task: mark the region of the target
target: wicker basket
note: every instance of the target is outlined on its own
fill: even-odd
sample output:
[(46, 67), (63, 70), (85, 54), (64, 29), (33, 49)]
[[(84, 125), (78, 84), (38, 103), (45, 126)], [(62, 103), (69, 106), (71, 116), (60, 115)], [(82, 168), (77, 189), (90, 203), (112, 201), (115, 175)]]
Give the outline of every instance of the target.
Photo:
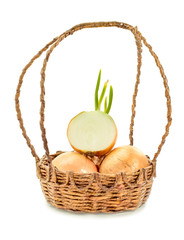
[[(156, 160), (161, 150), (166, 138), (169, 133), (169, 129), (172, 120), (171, 115), (171, 103), (168, 84), (163, 68), (157, 56), (152, 49), (152, 48), (138, 30), (130, 25), (120, 22), (97, 22), (93, 23), (85, 23), (77, 25), (55, 38), (37, 53), (24, 68), (19, 79), (15, 98), (17, 115), (24, 138), (25, 137), (27, 144), (31, 150), (32, 154), (36, 158), (37, 175), (40, 181), (43, 192), (48, 202), (55, 206), (55, 207), (77, 212), (118, 212), (128, 210), (133, 210), (141, 206), (147, 199), (150, 193), (154, 177), (156, 176)], [(71, 171), (67, 172), (63, 172), (56, 169), (51, 163), (54, 158), (63, 152), (58, 151), (56, 154), (50, 155), (46, 135), (46, 131), (44, 126), (45, 92), (44, 84), (45, 80), (45, 72), (49, 58), (52, 52), (62, 40), (79, 30), (86, 28), (94, 28), (97, 27), (117, 27), (123, 29), (130, 30), (134, 35), (137, 48), (137, 71), (135, 89), (133, 96), (132, 111), (129, 136), (130, 140), (130, 145), (133, 145), (133, 131), (136, 103), (136, 99), (140, 77), (142, 43), (147, 47), (155, 60), (156, 64), (160, 71), (165, 89), (165, 95), (167, 102), (167, 123), (165, 128), (165, 132), (163, 136), (160, 144), (152, 160), (150, 160), (150, 165), (146, 168), (141, 169), (131, 174), (126, 174), (122, 172), (117, 174), (108, 174), (94, 173), (86, 174), (76, 173)], [(26, 132), (21, 114), (19, 102), (20, 92), (24, 76), (27, 70), (32, 64), (48, 48), (43, 64), (41, 72), (41, 92), (40, 99), (41, 103), (40, 116), (40, 126), (42, 134), (42, 138), (45, 151), (45, 155), (40, 159), (37, 154)]]

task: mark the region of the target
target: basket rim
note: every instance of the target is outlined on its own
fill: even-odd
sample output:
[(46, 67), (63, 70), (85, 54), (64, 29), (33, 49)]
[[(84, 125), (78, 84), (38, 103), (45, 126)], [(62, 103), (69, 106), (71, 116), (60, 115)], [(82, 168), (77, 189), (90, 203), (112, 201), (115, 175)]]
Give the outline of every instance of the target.
[(91, 176), (98, 175), (108, 177), (112, 177), (116, 178), (118, 176), (116, 175), (121, 175), (129, 177), (137, 175), (139, 175), (141, 171), (147, 171), (152, 168), (152, 173), (150, 179), (152, 176), (153, 175), (155, 177), (153, 173), (154, 173), (154, 170), (155, 166), (154, 162), (150, 160), (147, 156), (146, 154), (146, 158), (147, 157), (149, 162), (149, 166), (145, 167), (146, 168), (141, 168), (136, 171), (130, 172), (132, 173), (120, 172), (116, 173), (108, 174), (97, 172), (85, 173), (75, 172), (70, 170), (64, 171), (60, 170), (52, 164), (52, 162), (56, 156), (57, 156), (65, 152), (63, 152), (62, 150), (60, 154), (59, 153), (61, 151), (58, 151), (54, 154), (52, 154), (50, 155), (51, 159), (51, 162), (49, 162), (47, 161), (47, 164), (44, 164), (44, 160), (47, 160), (47, 157), (46, 154), (43, 155), (38, 164), (39, 166), (43, 165), (53, 169), (59, 173), (65, 174), (70, 173), (74, 175), (81, 176)]
[[(126, 173), (122, 172), (111, 174), (105, 174), (97, 172), (87, 173), (79, 173), (71, 171), (62, 171), (58, 169), (52, 164), (53, 156), (51, 156), (52, 160), (48, 161), (47, 157), (45, 154), (41, 159), (36, 165), (37, 176), (41, 183), (45, 183), (51, 185), (55, 184), (60, 187), (67, 187), (70, 185), (74, 190), (81, 191), (87, 191), (93, 183), (97, 184), (100, 189), (106, 192), (113, 190), (122, 185), (122, 183), (126, 184), (130, 189), (135, 188), (146, 185), (153, 181), (153, 179), (155, 176), (155, 170), (156, 166), (153, 161), (148, 161), (151, 163), (148, 167), (140, 169), (131, 173)], [(77, 183), (79, 179), (83, 182), (87, 181), (87, 185), (81, 187), (81, 182)], [(108, 188), (104, 183), (112, 183), (113, 180), (113, 184)], [(61, 183), (57, 181), (62, 178), (65, 181)]]

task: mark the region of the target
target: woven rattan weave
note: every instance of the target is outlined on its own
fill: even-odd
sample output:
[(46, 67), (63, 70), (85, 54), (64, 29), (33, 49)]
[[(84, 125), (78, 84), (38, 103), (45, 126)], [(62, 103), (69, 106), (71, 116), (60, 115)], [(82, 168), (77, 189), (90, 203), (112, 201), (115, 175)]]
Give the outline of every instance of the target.
[[(136, 27), (120, 22), (95, 22), (93, 23), (85, 23), (77, 25), (55, 38), (37, 53), (24, 68), (19, 79), (15, 99), (17, 115), (24, 138), (25, 137), (27, 144), (31, 150), (32, 154), (36, 158), (37, 175), (40, 181), (43, 192), (48, 202), (52, 204), (53, 206), (71, 211), (82, 212), (116, 212), (135, 209), (141, 206), (147, 199), (150, 193), (154, 177), (156, 176), (156, 160), (169, 133), (169, 129), (172, 120), (171, 115), (171, 102), (168, 84), (163, 68), (157, 56), (145, 39), (141, 34)], [(96, 173), (84, 174), (72, 172), (63, 172), (58, 170), (52, 165), (52, 161), (57, 155), (63, 153), (58, 151), (56, 154), (51, 155), (49, 151), (44, 124), (45, 114), (44, 116), (45, 104), (45, 89), (44, 85), (45, 79), (45, 72), (50, 55), (60, 42), (70, 35), (74, 34), (76, 31), (87, 28), (95, 28), (97, 27), (115, 27), (131, 31), (134, 35), (137, 48), (137, 71), (135, 88), (133, 96), (132, 111), (129, 136), (130, 140), (130, 145), (133, 145), (133, 132), (136, 103), (136, 98), (138, 91), (138, 86), (140, 82), (140, 72), (142, 61), (142, 43), (146, 46), (153, 57), (163, 79), (163, 83), (165, 88), (165, 95), (167, 102), (167, 122), (162, 139), (155, 154), (148, 167), (137, 171), (131, 174), (120, 173), (108, 175), (106, 174)], [(40, 99), (41, 103), (40, 114), (40, 126), (42, 134), (42, 138), (45, 151), (45, 155), (40, 159), (26, 132), (21, 113), (19, 101), (20, 91), (25, 73), (35, 60), (40, 57), (42, 53), (47, 50), (46, 56), (44, 60), (41, 72), (41, 92)]]

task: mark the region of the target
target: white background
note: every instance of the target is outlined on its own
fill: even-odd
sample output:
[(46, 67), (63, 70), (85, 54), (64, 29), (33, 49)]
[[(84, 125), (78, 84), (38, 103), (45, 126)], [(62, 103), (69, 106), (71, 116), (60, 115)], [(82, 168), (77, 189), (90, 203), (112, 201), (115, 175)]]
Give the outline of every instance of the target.
[[(183, 224), (184, 204), (183, 171), (184, 165), (183, 150), (184, 118), (183, 109), (184, 97), (183, 60), (184, 56), (183, 1), (156, 1), (121, 1), (99, 1), (95, 0), (91, 1), (45, 1), (7, 1), (0, 2), (1, 45), (0, 56), (0, 100), (1, 122), (0, 126), (1, 160), (0, 187), (1, 185), (0, 210), (1, 225), (0, 238), (4, 240), (11, 239), (139, 239), (184, 239)], [(27, 146), (19, 128), (14, 105), (14, 97), (19, 76), (26, 63), (49, 41), (71, 27), (79, 23), (94, 21), (122, 21), (138, 27), (158, 55), (163, 66), (169, 82), (173, 110), (172, 114), (173, 120), (169, 136), (158, 159), (157, 174), (150, 197), (144, 206), (133, 212), (113, 214), (77, 214), (55, 209), (46, 202), (40, 188), (39, 181), (36, 177), (36, 170), (34, 160)], [(94, 90), (99, 69), (102, 68), (102, 82), (109, 79), (114, 89), (114, 100), (110, 114), (114, 119), (118, 128), (118, 138), (116, 146), (129, 144), (129, 128), (132, 96), (136, 73), (136, 49), (133, 35), (128, 31), (115, 28), (82, 30), (67, 38), (56, 48), (51, 56), (46, 73), (46, 126), (50, 152), (53, 153), (58, 150), (71, 150), (66, 135), (67, 125), (71, 118), (81, 111), (94, 109)], [(143, 62), (139, 92), (137, 100), (137, 114), (135, 120), (135, 145), (152, 158), (161, 140), (166, 122), (166, 100), (164, 96), (164, 89), (161, 76), (148, 50), (143, 47)], [(39, 127), (39, 93), (40, 70), (43, 62), (42, 56), (28, 72), (23, 85), (21, 99), (21, 105), (25, 126), (34, 146), (40, 157), (44, 154)]]

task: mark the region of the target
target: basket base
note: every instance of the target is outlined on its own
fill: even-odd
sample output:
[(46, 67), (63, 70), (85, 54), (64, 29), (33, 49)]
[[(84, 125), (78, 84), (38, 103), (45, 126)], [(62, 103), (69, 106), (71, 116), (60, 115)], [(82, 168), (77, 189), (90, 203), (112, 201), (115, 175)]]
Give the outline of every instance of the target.
[(60, 211), (65, 211), (71, 213), (88, 214), (86, 213), (90, 214), (88, 213), (95, 214), (108, 214), (119, 213), (123, 213), (134, 212), (136, 209), (136, 211), (145, 207), (146, 206), (146, 202), (141, 204), (139, 207), (124, 209), (126, 208), (122, 209), (108, 211), (98, 210), (86, 210), (84, 211), (71, 209), (67, 209), (64, 207), (59, 207), (54, 205), (46, 199), (47, 204), (52, 208), (53, 208), (59, 211), (62, 210)]
[[(134, 189), (134, 193), (132, 196), (128, 196), (126, 191), (120, 193), (121, 197), (116, 197), (116, 193), (112, 191), (108, 193), (103, 192), (96, 194), (96, 198), (89, 193), (85, 193), (82, 197), (76, 196), (76, 190), (73, 194), (65, 192), (66, 188), (61, 194), (61, 191), (58, 192), (58, 196), (52, 191), (47, 191), (49, 187), (47, 183), (41, 183), (43, 193), (49, 205), (51, 205), (56, 208), (64, 210), (71, 212), (86, 213), (112, 213), (130, 211), (136, 210), (136, 209), (141, 207), (147, 200), (150, 194), (151, 190), (152, 184), (151, 184), (141, 191)], [(81, 191), (80, 194), (81, 196)]]

